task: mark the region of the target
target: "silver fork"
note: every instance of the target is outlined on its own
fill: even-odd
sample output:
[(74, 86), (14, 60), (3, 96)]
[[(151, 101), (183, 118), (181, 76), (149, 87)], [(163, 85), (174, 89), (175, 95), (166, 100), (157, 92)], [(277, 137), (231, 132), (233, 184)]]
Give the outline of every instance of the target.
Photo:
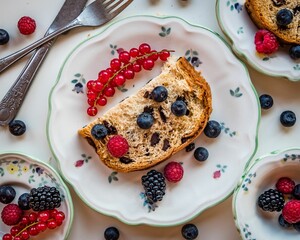
[(46, 36), (26, 47), (4, 58), (0, 59), (0, 72), (1, 72), (16, 61), (43, 44), (63, 33), (71, 29), (78, 27), (85, 27), (100, 26), (106, 23), (115, 17), (125, 9), (133, 0), (96, 0), (88, 5), (80, 14), (80, 15), (68, 24), (54, 32)]

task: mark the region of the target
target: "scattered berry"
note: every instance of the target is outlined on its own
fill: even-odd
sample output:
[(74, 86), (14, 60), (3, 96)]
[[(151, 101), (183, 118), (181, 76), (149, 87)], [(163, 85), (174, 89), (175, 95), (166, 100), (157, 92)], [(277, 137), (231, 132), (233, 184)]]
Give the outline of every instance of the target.
[(191, 144), (187, 145), (185, 149), (187, 153), (188, 152), (193, 151), (195, 148), (195, 143), (189, 143)]
[(204, 133), (207, 137), (211, 138), (215, 138), (218, 137), (221, 132), (221, 126), (218, 122), (214, 120), (209, 120), (205, 128), (204, 129)]
[(187, 111), (187, 107), (185, 102), (181, 100), (176, 100), (176, 101), (172, 103), (171, 107), (171, 111), (174, 115), (178, 117), (186, 115)]
[(284, 197), (282, 193), (275, 189), (270, 189), (268, 190), (267, 190), (258, 197), (258, 205), (262, 210), (271, 212), (276, 211), (278, 212), (282, 210), (285, 202)]
[(281, 124), (285, 127), (292, 127), (296, 122), (296, 116), (294, 112), (289, 110), (285, 111), (283, 111), (280, 116), (280, 120)]
[(9, 36), (8, 32), (6, 30), (2, 29), (0, 29), (0, 45), (2, 45), (6, 44), (9, 40), (10, 37)]
[(151, 93), (151, 97), (154, 101), (158, 102), (162, 102), (166, 100), (168, 96), (168, 92), (166, 88), (163, 86), (158, 86), (154, 88)]
[(296, 200), (292, 199), (293, 200), (288, 201), (284, 206), (282, 210), (282, 214), (284, 219), (289, 223), (295, 223), (300, 222), (300, 200)]
[(298, 232), (300, 232), (300, 222), (295, 223), (293, 225), (294, 229)]
[(36, 24), (35, 20), (28, 16), (24, 16), (20, 18), (17, 25), (19, 30), (21, 34), (25, 35), (29, 35), (33, 33), (34, 32), (36, 28)]
[(61, 204), (61, 200), (60, 192), (54, 187), (42, 186), (44, 187), (32, 188), (30, 192), (29, 203), (30, 208), (35, 211), (40, 211), (58, 208)]
[(30, 209), (29, 202), (30, 194), (28, 193), (23, 193), (23, 195), (22, 193), (18, 199), (18, 206), (23, 210), (28, 210)]
[(197, 238), (198, 234), (198, 227), (197, 229), (196, 225), (189, 223), (190, 224), (186, 224), (182, 227), (181, 231), (182, 235), (184, 238), (185, 239), (189, 240), (193, 240)]
[(92, 136), (93, 136), (98, 140), (102, 139), (106, 137), (108, 133), (108, 129), (102, 124), (96, 124), (96, 126), (95, 124), (91, 130), (91, 132)]
[(118, 240), (120, 235), (119, 230), (115, 227), (109, 227), (107, 228), (106, 228), (104, 232), (104, 236), (105, 240)]
[(276, 17), (277, 25), (281, 27), (284, 27), (291, 23), (293, 19), (293, 14), (290, 10), (286, 9), (282, 9), (277, 12)]
[(293, 197), (299, 200), (300, 200), (300, 184), (297, 184), (294, 188), (292, 193)]
[(141, 113), (137, 118), (137, 124), (140, 128), (144, 129), (148, 129), (153, 125), (154, 121), (154, 119), (151, 113), (145, 112)]
[(300, 57), (300, 45), (293, 45), (295, 46), (291, 46), (289, 50), (289, 56), (293, 59), (299, 59)]
[(12, 120), (9, 124), (9, 129), (10, 133), (16, 136), (19, 136), (24, 134), (26, 130), (26, 126), (24, 122), (20, 120)]
[(194, 154), (194, 158), (199, 161), (204, 161), (208, 159), (209, 153), (207, 149), (203, 147), (199, 147), (195, 149)]
[(280, 214), (278, 218), (278, 222), (280, 226), (284, 228), (288, 228), (291, 227), (291, 224), (287, 222), (284, 218), (282, 214)]
[(260, 104), (262, 109), (270, 109), (273, 105), (273, 99), (270, 95), (266, 94), (262, 94), (259, 98)]
[(126, 139), (120, 135), (115, 135), (108, 140), (107, 147), (108, 150), (113, 157), (120, 157), (124, 156), (127, 152), (129, 148), (129, 147), (128, 143)]
[(275, 35), (267, 30), (261, 29), (256, 32), (254, 41), (256, 48), (256, 50), (258, 53), (271, 54), (278, 50), (279, 46), (279, 44)]
[(183, 178), (184, 170), (181, 164), (173, 161), (174, 162), (169, 162), (164, 168), (164, 175), (167, 180), (174, 183), (178, 182)]
[(16, 195), (16, 192), (14, 188), (10, 186), (0, 186), (0, 202), (4, 204), (6, 204), (11, 203), (14, 199)]
[(141, 180), (145, 191), (145, 195), (149, 203), (152, 204), (163, 199), (164, 194), (165, 196), (165, 191), (166, 187), (165, 178), (162, 173), (157, 171), (153, 169), (146, 173), (148, 174), (142, 176)]
[(291, 179), (287, 177), (283, 177), (279, 179), (278, 180), (276, 184), (276, 188), (278, 191), (283, 193), (284, 194), (288, 194), (292, 193), (293, 190), (295, 186), (295, 182)]
[(10, 226), (15, 225), (19, 223), (23, 215), (23, 211), (21, 210), (17, 204), (13, 204), (11, 203), (7, 205), (2, 209), (1, 216), (2, 220), (5, 224)]

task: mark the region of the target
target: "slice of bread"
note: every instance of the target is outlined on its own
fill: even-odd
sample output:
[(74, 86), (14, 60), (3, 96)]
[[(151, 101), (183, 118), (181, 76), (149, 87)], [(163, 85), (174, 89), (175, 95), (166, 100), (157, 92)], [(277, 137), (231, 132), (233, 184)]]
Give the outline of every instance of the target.
[[(250, 17), (257, 27), (261, 29), (266, 29), (274, 33), (278, 38), (281, 42), (289, 44), (300, 44), (300, 5), (297, 0), (246, 0), (245, 5), (247, 11)], [(284, 27), (278, 25), (276, 18), (277, 12), (282, 9), (286, 9), (290, 10), (293, 14), (293, 19), (291, 23)]]
[[(120, 172), (130, 172), (149, 168), (167, 159), (174, 154), (185, 147), (195, 139), (203, 130), (206, 125), (212, 111), (212, 103), (210, 87), (201, 74), (195, 70), (193, 66), (183, 57), (179, 58), (170, 57), (163, 67), (160, 75), (154, 78), (134, 94), (110, 109), (103, 115), (79, 130), (79, 134), (86, 139), (94, 147), (102, 162), (110, 168)], [(129, 146), (129, 150), (123, 157), (119, 158), (113, 157), (109, 152), (106, 145), (109, 139), (114, 135), (120, 135), (127, 139)], [(146, 111), (151, 113), (154, 119), (154, 124), (148, 129), (143, 129), (138, 126), (137, 121), (137, 116)], [(183, 100), (187, 106), (187, 111), (185, 115), (179, 117), (174, 115), (171, 111), (171, 104), (178, 99)], [(166, 100), (162, 102), (157, 102), (152, 99), (151, 94), (152, 90), (158, 86), (164, 86), (168, 92), (168, 96)], [(98, 140), (91, 134), (92, 127), (97, 124), (103, 124), (108, 130), (108, 134), (105, 138)]]

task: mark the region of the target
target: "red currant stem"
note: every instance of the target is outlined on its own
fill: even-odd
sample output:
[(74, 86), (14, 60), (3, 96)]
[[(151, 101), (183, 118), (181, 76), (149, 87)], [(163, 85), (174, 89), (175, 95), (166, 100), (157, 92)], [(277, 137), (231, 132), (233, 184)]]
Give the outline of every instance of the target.
[(98, 93), (96, 99), (95, 97), (94, 105), (92, 106), (96, 107), (97, 100), (98, 100), (100, 96), (103, 92), (103, 88), (104, 90), (108, 85), (119, 73), (130, 65), (136, 62), (140, 59), (151, 56), (155, 54), (158, 54), (162, 52), (176, 52), (173, 50), (165, 50), (165, 49), (158, 52), (152, 52), (144, 54), (145, 55), (138, 56), (132, 61), (131, 61), (124, 65), (117, 71), (108, 79), (107, 83), (105, 83), (102, 90)]

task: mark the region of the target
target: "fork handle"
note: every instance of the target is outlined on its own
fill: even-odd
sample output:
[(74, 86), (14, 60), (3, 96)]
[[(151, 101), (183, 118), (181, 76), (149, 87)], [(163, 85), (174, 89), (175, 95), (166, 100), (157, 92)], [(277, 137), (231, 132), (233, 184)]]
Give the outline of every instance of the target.
[(52, 39), (65, 32), (80, 25), (78, 20), (74, 18), (74, 20), (65, 26), (57, 30), (42, 38), (22, 49), (16, 52), (5, 57), (0, 59), (0, 72), (4, 71), (7, 68), (12, 64), (35, 49), (39, 47)]
[(25, 96), (34, 77), (38, 69), (50, 48), (53, 44), (54, 40), (52, 40), (43, 45), (39, 48), (36, 51), (30, 59), (17, 79), (8, 91), (0, 103), (0, 125), (4, 126), (9, 124), (10, 121), (14, 119), (20, 108), (25, 98)]

